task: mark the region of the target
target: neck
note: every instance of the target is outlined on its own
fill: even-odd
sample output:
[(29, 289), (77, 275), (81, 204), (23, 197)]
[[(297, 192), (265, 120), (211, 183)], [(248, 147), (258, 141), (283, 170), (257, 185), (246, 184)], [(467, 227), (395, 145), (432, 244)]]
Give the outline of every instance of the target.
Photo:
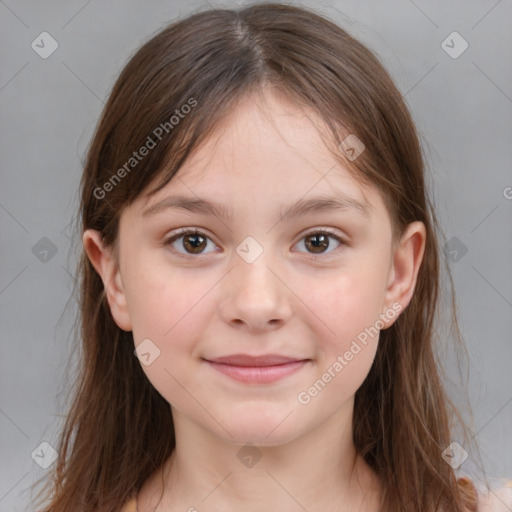
[[(173, 409), (173, 418), (175, 423), (176, 447), (172, 457), (167, 462), (157, 478), (160, 487), (156, 493), (156, 501), (151, 501), (154, 508), (160, 497), (163, 476), (163, 497), (157, 511), (189, 510), (228, 511), (243, 510), (248, 512), (266, 510), (323, 512), (343, 509), (360, 512), (378, 512), (381, 495), (381, 487), (378, 478), (357, 453), (352, 438), (352, 407), (347, 406), (340, 409), (317, 429), (283, 444), (275, 446), (234, 445), (222, 440), (186, 418)], [(140, 502), (146, 499), (149, 507), (149, 492), (142, 490)], [(139, 505), (139, 512), (145, 512), (145, 508)]]

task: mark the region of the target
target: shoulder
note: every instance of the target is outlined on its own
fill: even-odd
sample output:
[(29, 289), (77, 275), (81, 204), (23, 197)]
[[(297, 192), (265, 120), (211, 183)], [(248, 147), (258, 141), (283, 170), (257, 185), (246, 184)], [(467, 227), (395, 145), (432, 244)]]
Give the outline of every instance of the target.
[(478, 512), (510, 512), (512, 509), (512, 479), (497, 479), (490, 483), (490, 489), (481, 489), (479, 493), (479, 505)]
[(120, 512), (137, 512), (137, 510), (136, 497), (134, 496), (125, 502), (125, 503), (121, 509)]

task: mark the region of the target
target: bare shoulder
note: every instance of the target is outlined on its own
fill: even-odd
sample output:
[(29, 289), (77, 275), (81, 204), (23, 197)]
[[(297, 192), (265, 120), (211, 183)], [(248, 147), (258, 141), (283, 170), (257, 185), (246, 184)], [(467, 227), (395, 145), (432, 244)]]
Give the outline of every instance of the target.
[(478, 512), (512, 512), (512, 479), (499, 479), (492, 484), (489, 491), (486, 490), (479, 493), (479, 505)]
[(137, 512), (137, 506), (136, 497), (134, 496), (128, 500), (123, 506), (120, 512)]

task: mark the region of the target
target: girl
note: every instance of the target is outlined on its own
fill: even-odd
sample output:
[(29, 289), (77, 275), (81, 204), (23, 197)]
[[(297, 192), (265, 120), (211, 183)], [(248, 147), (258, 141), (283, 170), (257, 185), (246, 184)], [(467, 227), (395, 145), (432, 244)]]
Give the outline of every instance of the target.
[(115, 84), (89, 150), (81, 184), (81, 231), (85, 250), (79, 266), (83, 363), (58, 451), (59, 457), (46, 497), (46, 512), (141, 512), (261, 510), (391, 512), (454, 512), (492, 510), (491, 493), (478, 493), (473, 482), (456, 474), (467, 456), (478, 456), (465, 425), (454, 441), (451, 416), (460, 418), (445, 394), (435, 354), (435, 334), (440, 276), (438, 225), (424, 182), (424, 167), (416, 130), (400, 93), (376, 57), (342, 29), (310, 10), (278, 4), (261, 4), (238, 10), (215, 10), (197, 13), (160, 31), (132, 57)]

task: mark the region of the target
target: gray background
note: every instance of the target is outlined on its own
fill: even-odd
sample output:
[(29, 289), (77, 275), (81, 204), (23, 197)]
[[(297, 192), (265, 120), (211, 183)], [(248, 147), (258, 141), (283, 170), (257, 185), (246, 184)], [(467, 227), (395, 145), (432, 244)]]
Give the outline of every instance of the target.
[[(56, 446), (57, 415), (65, 414), (66, 366), (76, 309), (71, 296), (76, 245), (70, 224), (76, 213), (81, 161), (108, 93), (128, 56), (144, 41), (169, 22), (207, 5), (200, 1), (44, 1), (0, 1), (1, 66), (0, 71), (0, 107), (2, 115), (0, 213), (1, 234), (0, 305), (1, 332), (0, 433), (0, 512), (24, 510), (29, 496), (24, 490), (45, 472), (30, 455), (44, 441)], [(433, 194), (449, 246), (448, 255), (457, 291), (463, 329), (470, 355), (469, 388), (475, 415), (475, 431), (489, 476), (512, 476), (512, 378), (511, 374), (512, 284), (511, 266), (512, 244), (512, 130), (511, 1), (385, 1), (335, 0), (300, 4), (317, 8), (376, 51), (405, 95), (423, 140)], [(44, 60), (30, 46), (43, 30), (50, 33), (60, 46), (51, 56)], [(470, 46), (457, 58), (450, 57), (440, 44), (452, 31), (458, 31)], [(444, 359), (449, 376), (457, 382), (457, 372), (448, 346)], [(247, 2), (210, 2), (212, 6), (238, 7)], [(460, 389), (450, 384), (450, 391), (459, 406)], [(464, 464), (470, 466), (472, 453)], [(453, 42), (456, 51), (461, 42)]]

